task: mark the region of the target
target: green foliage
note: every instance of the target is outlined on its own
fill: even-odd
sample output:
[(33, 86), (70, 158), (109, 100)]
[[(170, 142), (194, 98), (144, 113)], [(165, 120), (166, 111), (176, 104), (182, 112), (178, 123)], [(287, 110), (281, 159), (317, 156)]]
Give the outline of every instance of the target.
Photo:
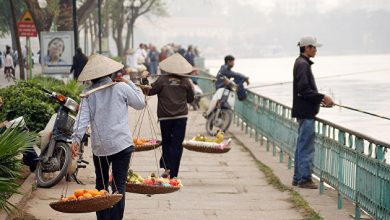
[(10, 204), (7, 200), (12, 193), (17, 193), (17, 190), (20, 185), (16, 181), (20, 176), (21, 166), (22, 164), (20, 154), (27, 149), (28, 151), (28, 146), (32, 146), (36, 141), (36, 134), (22, 131), (18, 128), (10, 128), (0, 135), (0, 208), (8, 212), (12, 211), (13, 208), (15, 208), (13, 204)]
[(58, 106), (52, 99), (39, 89), (41, 87), (67, 96), (79, 102), (79, 95), (84, 87), (77, 84), (77, 82), (73, 81), (66, 83), (66, 84), (60, 80), (49, 77), (38, 76), (31, 80), (27, 81), (18, 81), (15, 85), (0, 89), (0, 95), (3, 99), (4, 103), (3, 110), (0, 114), (0, 118), (4, 119), (8, 116), (9, 119), (15, 118), (19, 116), (24, 116), (28, 128), (33, 131), (40, 131), (45, 127), (51, 116), (54, 113)]

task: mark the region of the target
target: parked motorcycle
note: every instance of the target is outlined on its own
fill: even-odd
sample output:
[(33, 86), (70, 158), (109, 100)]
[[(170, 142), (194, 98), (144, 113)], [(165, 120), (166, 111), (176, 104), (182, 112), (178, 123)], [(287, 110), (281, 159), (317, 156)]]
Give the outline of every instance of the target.
[(71, 141), (71, 136), (73, 132), (73, 126), (75, 122), (75, 115), (77, 112), (79, 106), (77, 102), (70, 98), (42, 88), (40, 89), (47, 94), (60, 105), (56, 114), (52, 116), (45, 129), (39, 133), (41, 138), (40, 149), (41, 147), (41, 152), (37, 166), (36, 175), (37, 183), (38, 187), (48, 188), (56, 185), (65, 175), (68, 182), (72, 177), (77, 183), (81, 183), (77, 178), (78, 169), (87, 167), (86, 166), (81, 163), (89, 164), (83, 159), (84, 145), (87, 145), (88, 136), (85, 135), (80, 145), (80, 153), (76, 159), (72, 160), (70, 147)]
[(211, 100), (207, 111), (204, 116), (205, 116), (207, 120), (206, 125), (206, 130), (208, 134), (213, 136), (216, 135), (217, 131), (221, 130), (226, 133), (230, 125), (233, 118), (233, 110), (236, 96), (237, 84), (225, 77), (224, 78), (225, 87), (220, 88), (216, 91)]

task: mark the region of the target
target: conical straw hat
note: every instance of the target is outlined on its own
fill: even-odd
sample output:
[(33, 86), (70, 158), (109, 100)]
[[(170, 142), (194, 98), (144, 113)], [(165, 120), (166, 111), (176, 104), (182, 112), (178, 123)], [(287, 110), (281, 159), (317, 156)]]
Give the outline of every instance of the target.
[(92, 54), (88, 59), (88, 61), (84, 68), (79, 76), (78, 81), (86, 81), (96, 79), (101, 77), (106, 76), (118, 71), (124, 67), (121, 63), (115, 61), (105, 56), (98, 54)]
[(178, 53), (176, 53), (162, 61), (159, 65), (159, 68), (164, 71), (168, 73), (182, 75), (188, 74), (192, 72), (193, 70), (193, 68), (191, 64), (182, 56)]

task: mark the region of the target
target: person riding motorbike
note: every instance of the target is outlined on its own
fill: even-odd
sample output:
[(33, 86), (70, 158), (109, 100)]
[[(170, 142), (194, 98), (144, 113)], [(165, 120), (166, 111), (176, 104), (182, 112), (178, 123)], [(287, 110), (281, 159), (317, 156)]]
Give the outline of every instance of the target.
[(231, 55), (227, 55), (224, 59), (225, 63), (226, 64), (222, 65), (218, 73), (217, 73), (215, 85), (217, 91), (220, 88), (224, 88), (226, 87), (225, 78), (229, 79), (233, 78), (233, 80), (238, 86), (237, 95), (239, 100), (244, 100), (246, 97), (245, 87), (244, 89), (243, 84), (245, 81), (249, 86), (249, 77), (246, 76), (240, 73), (232, 71), (232, 69), (234, 66), (235, 62), (235, 58)]

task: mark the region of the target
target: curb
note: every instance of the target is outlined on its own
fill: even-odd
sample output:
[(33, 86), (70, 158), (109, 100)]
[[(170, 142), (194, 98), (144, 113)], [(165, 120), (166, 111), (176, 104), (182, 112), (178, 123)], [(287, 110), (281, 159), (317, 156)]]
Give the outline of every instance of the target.
[(0, 220), (7, 220), (12, 219), (16, 217), (20, 217), (20, 216), (23, 212), (23, 208), (27, 202), (30, 197), (35, 186), (35, 174), (31, 173), (26, 179), (18, 190), (19, 194), (17, 193), (13, 194), (7, 201), (14, 205), (19, 209), (17, 210), (12, 211), (14, 212), (8, 214), (4, 211), (0, 211)]

